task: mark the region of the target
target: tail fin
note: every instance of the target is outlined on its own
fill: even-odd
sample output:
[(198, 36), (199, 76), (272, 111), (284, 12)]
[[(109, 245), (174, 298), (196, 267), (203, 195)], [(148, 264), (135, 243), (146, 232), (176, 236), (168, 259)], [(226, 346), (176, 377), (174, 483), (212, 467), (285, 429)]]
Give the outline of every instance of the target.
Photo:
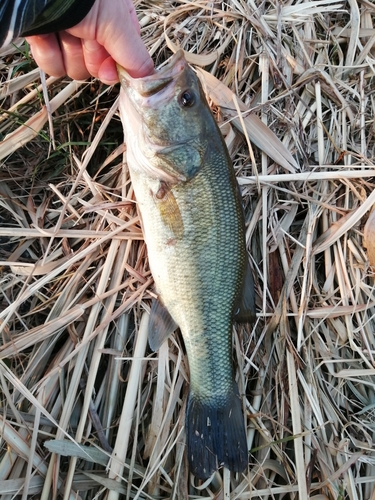
[(219, 466), (224, 465), (233, 472), (241, 472), (248, 466), (248, 453), (246, 435), (240, 398), (237, 386), (234, 382), (233, 391), (226, 398), (224, 402), (217, 403), (214, 399), (203, 401), (192, 393), (189, 394), (186, 417), (187, 423), (187, 440), (188, 456), (191, 472), (199, 479), (207, 479)]

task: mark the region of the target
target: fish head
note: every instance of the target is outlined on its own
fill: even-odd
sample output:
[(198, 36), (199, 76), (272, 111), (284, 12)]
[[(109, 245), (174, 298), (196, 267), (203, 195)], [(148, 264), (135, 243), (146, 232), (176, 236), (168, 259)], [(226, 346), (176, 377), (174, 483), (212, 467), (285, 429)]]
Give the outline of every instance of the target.
[[(120, 106), (127, 142), (137, 143), (137, 155), (133, 154), (133, 159), (137, 161), (134, 156), (138, 156), (138, 164), (154, 176), (170, 182), (184, 181), (194, 176), (202, 164), (209, 135), (208, 131), (215, 125), (198, 78), (185, 59), (183, 51), (179, 50), (171, 59), (169, 63), (160, 70), (152, 75), (137, 79), (131, 77), (123, 68), (118, 67), (122, 90), (120, 98)], [(132, 134), (134, 141), (128, 141)]]

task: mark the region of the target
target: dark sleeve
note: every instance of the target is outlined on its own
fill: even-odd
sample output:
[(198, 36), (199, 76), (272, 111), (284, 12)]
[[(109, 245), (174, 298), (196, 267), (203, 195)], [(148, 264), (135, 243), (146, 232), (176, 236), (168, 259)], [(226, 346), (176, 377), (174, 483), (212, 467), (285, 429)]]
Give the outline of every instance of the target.
[(0, 47), (9, 43), (13, 40), (20, 36), (24, 36), (51, 33), (67, 29), (76, 25), (84, 18), (91, 8), (95, 0), (0, 0)]

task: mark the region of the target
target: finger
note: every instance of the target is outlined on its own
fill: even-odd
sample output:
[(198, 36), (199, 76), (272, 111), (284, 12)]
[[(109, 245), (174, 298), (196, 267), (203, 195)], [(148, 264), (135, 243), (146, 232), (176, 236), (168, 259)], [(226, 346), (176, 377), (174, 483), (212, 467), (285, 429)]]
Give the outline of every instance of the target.
[[(97, 0), (94, 4), (88, 15), (78, 24), (74, 27), (67, 30), (73, 35), (88, 40), (95, 40), (106, 49), (109, 55), (129, 72), (131, 76), (136, 77), (146, 76), (153, 73), (154, 69), (153, 62), (146, 48), (141, 39), (139, 25), (132, 1), (133, 0), (119, 0), (114, 4), (113, 8), (109, 9), (107, 0)], [(103, 74), (101, 69), (102, 78), (111, 76), (112, 69), (107, 76), (106, 71), (112, 67), (106, 63), (103, 67)]]
[(151, 75), (154, 71), (154, 64), (140, 36), (140, 27), (134, 4), (132, 0), (123, 0), (124, 9), (126, 11), (124, 16), (128, 21), (126, 28), (120, 31), (120, 37), (109, 38), (105, 46), (115, 61), (125, 68), (131, 76), (136, 78)]
[(141, 39), (137, 34), (136, 29), (132, 23), (129, 23), (127, 30), (121, 33), (120, 36), (107, 35), (107, 37), (104, 41), (104, 45), (107, 51), (117, 63), (125, 68), (132, 77), (137, 78), (149, 75), (154, 72), (154, 66), (152, 60)]
[(48, 74), (52, 76), (59, 77), (66, 75), (64, 61), (59, 43), (56, 35), (54, 34), (25, 37), (30, 45), (33, 57), (40, 68)]
[(82, 43), (80, 39), (64, 31), (58, 33), (61, 50), (67, 75), (69, 75), (72, 79), (81, 80), (88, 78), (90, 74), (85, 65), (85, 61), (83, 53)]
[(102, 82), (108, 85), (112, 85), (119, 81), (119, 79), (116, 64), (112, 57), (108, 56), (101, 65), (99, 70), (98, 77)]
[(140, 35), (141, 29), (140, 31), (140, 26), (138, 18), (136, 12), (133, 2), (132, 1), (129, 7), (129, 16), (134, 28), (138, 35)]
[[(85, 65), (88, 71), (92, 76), (97, 77), (99, 76), (99, 70), (104, 61), (109, 57), (108, 52), (99, 43), (94, 40), (82, 40), (82, 44), (83, 54)], [(104, 83), (108, 83), (106, 80)]]

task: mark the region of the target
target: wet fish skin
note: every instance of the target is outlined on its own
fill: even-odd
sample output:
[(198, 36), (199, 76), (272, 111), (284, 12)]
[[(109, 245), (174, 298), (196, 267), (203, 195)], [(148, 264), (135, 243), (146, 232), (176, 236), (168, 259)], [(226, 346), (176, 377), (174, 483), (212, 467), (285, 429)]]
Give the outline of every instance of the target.
[[(232, 324), (237, 308), (242, 319), (250, 319), (254, 312), (254, 292), (251, 274), (247, 273), (248, 263), (245, 243), (243, 211), (237, 183), (225, 143), (210, 110), (198, 79), (186, 62), (181, 51), (175, 55), (169, 65), (158, 74), (135, 81), (120, 68), (119, 72), (122, 88), (120, 106), (127, 144), (127, 160), (135, 193), (141, 215), (150, 266), (160, 300), (153, 305), (150, 318), (150, 345), (156, 351), (177, 324), (181, 330), (188, 356), (190, 372), (190, 388), (186, 418), (186, 429), (189, 461), (192, 472), (199, 478), (206, 479), (222, 464), (236, 472), (242, 472), (249, 462), (242, 406), (232, 364)], [(246, 300), (241, 302), (242, 289), (247, 287)]]

